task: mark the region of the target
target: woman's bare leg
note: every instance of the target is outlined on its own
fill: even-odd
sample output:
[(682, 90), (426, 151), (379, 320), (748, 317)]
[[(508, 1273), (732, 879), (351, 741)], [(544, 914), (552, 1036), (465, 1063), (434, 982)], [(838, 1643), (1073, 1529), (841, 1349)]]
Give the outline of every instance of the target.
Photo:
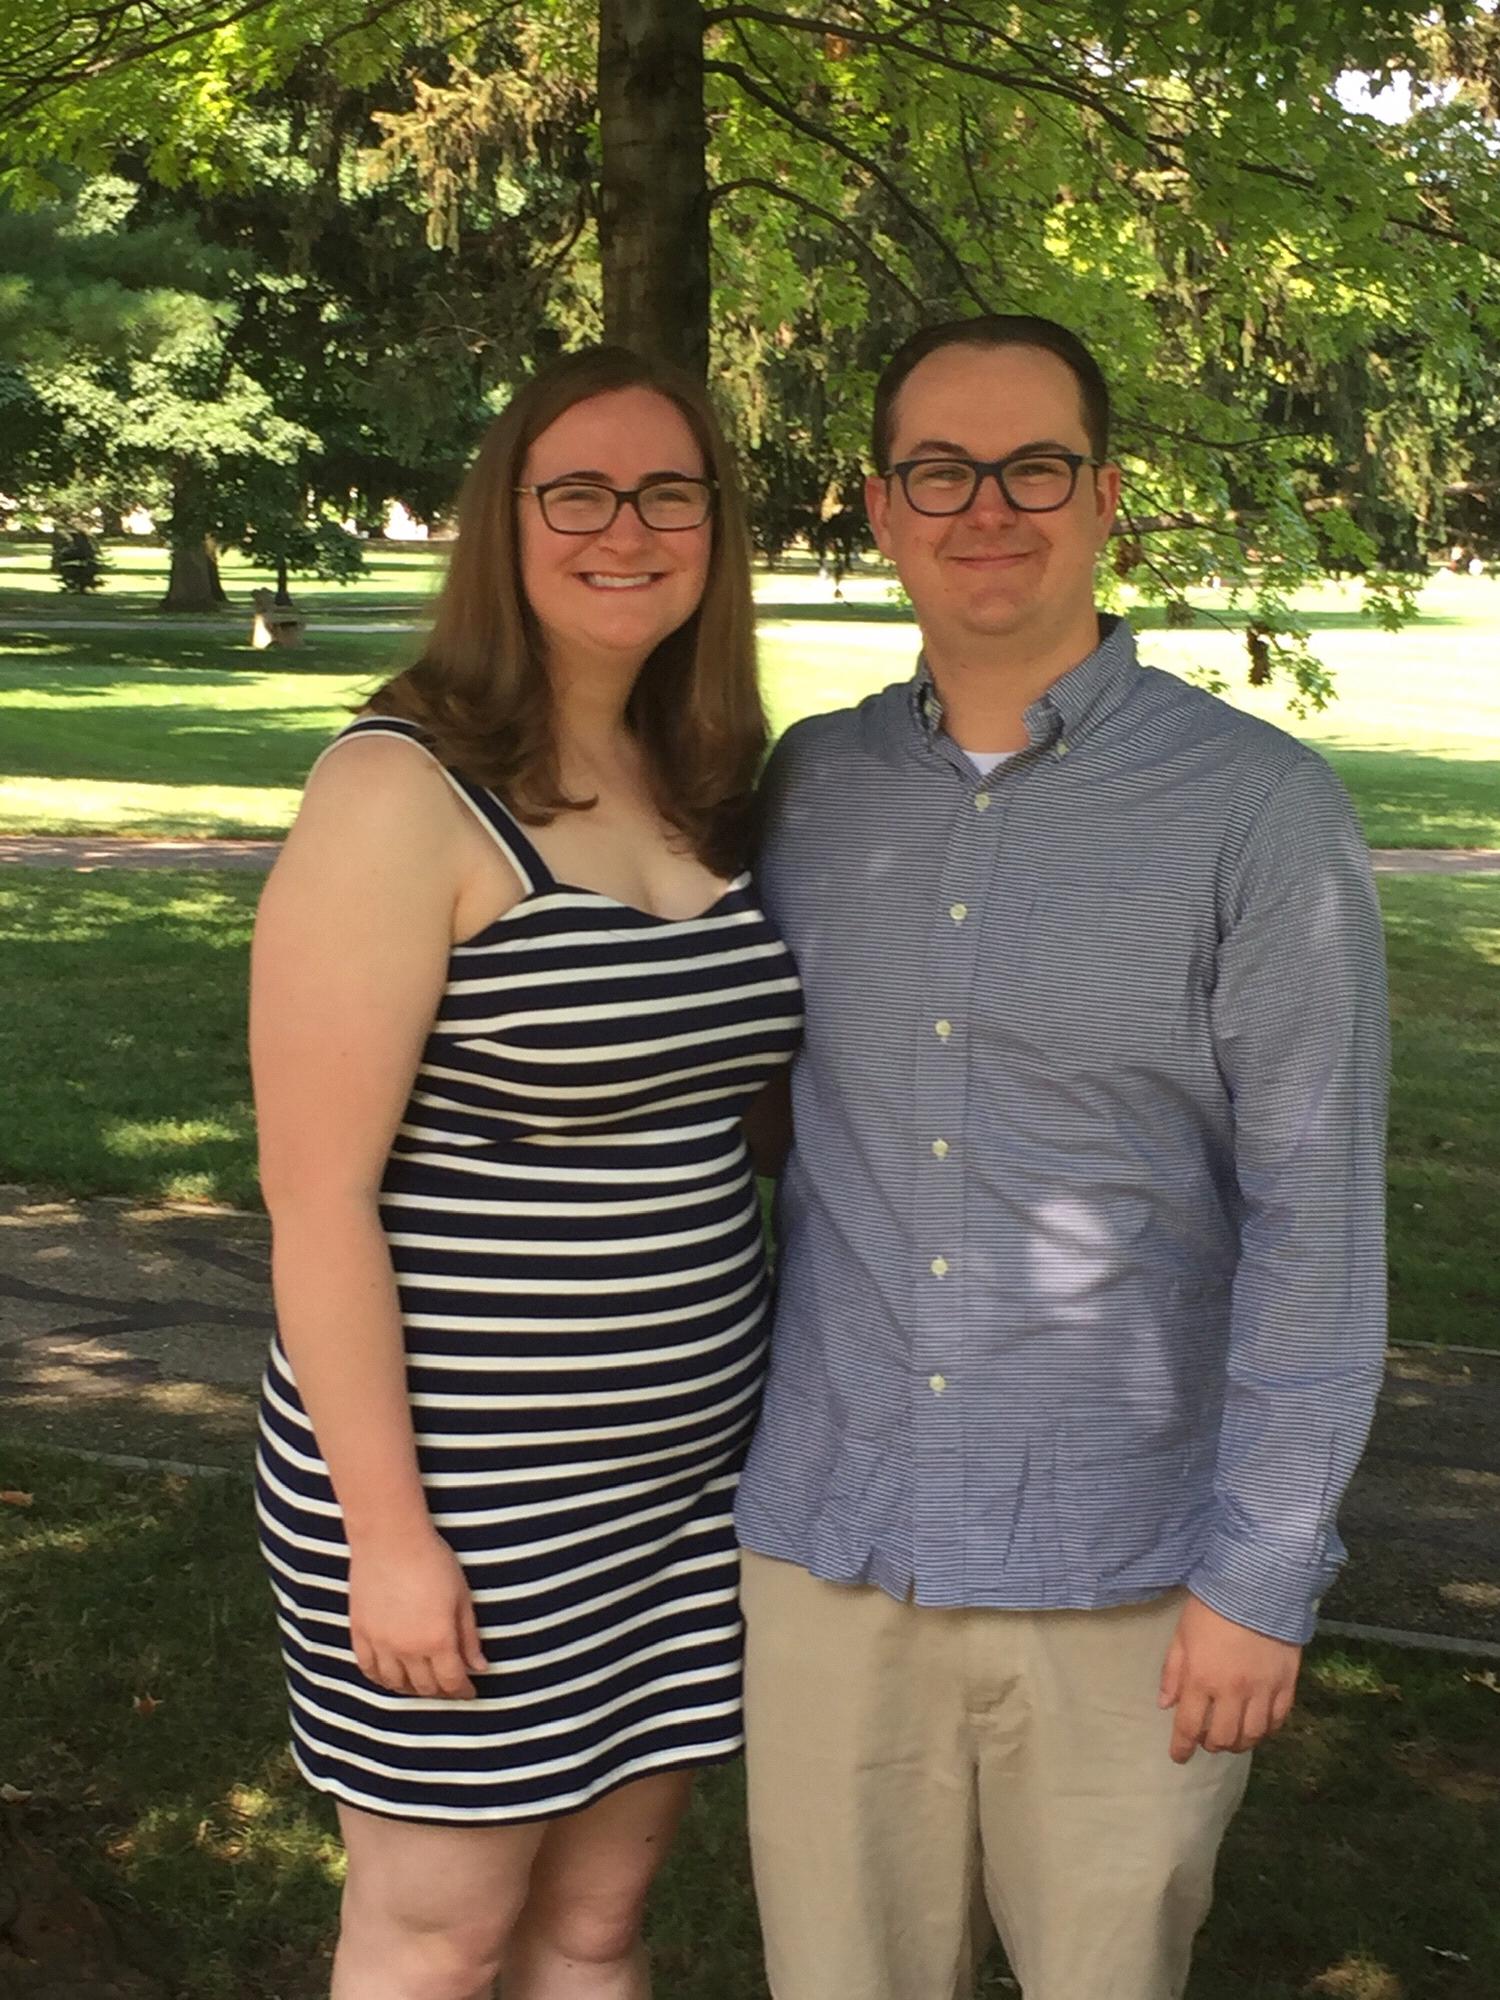
[(548, 1830), (547, 1824), (463, 1828), (403, 1822), (340, 1805), (339, 1813), (348, 1861), (330, 2000), (490, 2000), (506, 1942), (525, 1902), (534, 1860)]
[(550, 1824), (532, 1867), (529, 1892), (502, 1959), (502, 2000), (649, 2000), (650, 1982), (639, 1929), (648, 1888), (669, 1848), (691, 1790), (691, 1773), (665, 1773), (627, 1783), (583, 1811)]

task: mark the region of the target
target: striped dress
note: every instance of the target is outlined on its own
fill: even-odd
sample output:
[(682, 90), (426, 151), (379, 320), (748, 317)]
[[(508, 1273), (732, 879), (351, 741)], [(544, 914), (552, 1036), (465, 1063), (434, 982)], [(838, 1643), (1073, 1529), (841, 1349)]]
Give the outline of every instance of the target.
[[(767, 1285), (756, 1192), (738, 1119), (750, 1099), (792, 1053), (802, 1024), (797, 974), (742, 875), (698, 918), (664, 919), (556, 880), (494, 793), (446, 773), (513, 868), (525, 891), (512, 910), (452, 950), (446, 987), (383, 1178), (380, 1209), (400, 1292), (411, 1413), (431, 1518), (464, 1565), (488, 1663), (472, 1702), (390, 1694), (362, 1678), (349, 1645), (346, 1534), (282, 1343), (273, 1342), (261, 1403), (257, 1512), (283, 1640), (295, 1759), (312, 1785), (360, 1808), (431, 1823), (494, 1824), (563, 1815), (635, 1776), (725, 1760), (740, 1746), (740, 1631), (731, 1504), (764, 1373)], [(344, 735), (420, 737), (408, 724), (371, 717)]]

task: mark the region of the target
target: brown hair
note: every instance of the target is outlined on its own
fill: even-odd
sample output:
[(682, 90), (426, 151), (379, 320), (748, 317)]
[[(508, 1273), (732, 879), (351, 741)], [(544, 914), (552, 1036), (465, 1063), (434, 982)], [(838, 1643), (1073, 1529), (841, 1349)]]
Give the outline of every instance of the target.
[(520, 583), (517, 492), (531, 445), (565, 410), (590, 397), (639, 385), (675, 404), (693, 432), (717, 491), (710, 559), (703, 598), (692, 616), (653, 650), (636, 679), (626, 718), (644, 749), (660, 812), (687, 836), (697, 857), (720, 874), (732, 874), (747, 858), (754, 784), (767, 739), (756, 674), (748, 537), (733, 459), (705, 390), (690, 378), (613, 345), (567, 355), (537, 374), (519, 390), (485, 436), (459, 500), (457, 537), (423, 654), (373, 695), (367, 709), (419, 724), (442, 760), (497, 791), (527, 824), (545, 824), (560, 811), (586, 809), (593, 801), (573, 799), (562, 790), (542, 637)]
[(1102, 462), (1108, 460), (1111, 419), (1110, 395), (1107, 382), (1095, 357), (1078, 336), (1056, 322), (1035, 315), (997, 314), (945, 322), (918, 331), (899, 347), (882, 372), (875, 391), (872, 437), (875, 470), (882, 475), (888, 467), (893, 438), (895, 400), (916, 365), (931, 354), (954, 345), (994, 348), (1029, 345), (1052, 353), (1069, 368), (1078, 386), (1082, 415), (1092, 454)]

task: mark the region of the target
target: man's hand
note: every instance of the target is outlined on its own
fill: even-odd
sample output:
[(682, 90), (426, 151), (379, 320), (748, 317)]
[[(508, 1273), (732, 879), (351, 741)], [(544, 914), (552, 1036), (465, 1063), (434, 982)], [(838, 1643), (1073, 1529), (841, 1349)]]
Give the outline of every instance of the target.
[(1281, 1728), (1292, 1708), (1302, 1647), (1269, 1638), (1224, 1616), (1188, 1594), (1166, 1658), (1159, 1695), (1160, 1707), (1177, 1709), (1170, 1753), (1173, 1760), (1185, 1764), (1200, 1745), (1208, 1751), (1245, 1752)]

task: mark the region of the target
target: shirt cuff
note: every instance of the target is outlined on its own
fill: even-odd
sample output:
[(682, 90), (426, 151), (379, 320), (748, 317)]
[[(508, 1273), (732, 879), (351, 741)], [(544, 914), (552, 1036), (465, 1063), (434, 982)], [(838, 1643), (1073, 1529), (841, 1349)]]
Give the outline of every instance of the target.
[(1333, 1582), (1345, 1553), (1334, 1536), (1322, 1560), (1314, 1563), (1264, 1545), (1247, 1543), (1217, 1531), (1186, 1583), (1192, 1594), (1221, 1615), (1271, 1638), (1302, 1646), (1313, 1636), (1319, 1601)]

